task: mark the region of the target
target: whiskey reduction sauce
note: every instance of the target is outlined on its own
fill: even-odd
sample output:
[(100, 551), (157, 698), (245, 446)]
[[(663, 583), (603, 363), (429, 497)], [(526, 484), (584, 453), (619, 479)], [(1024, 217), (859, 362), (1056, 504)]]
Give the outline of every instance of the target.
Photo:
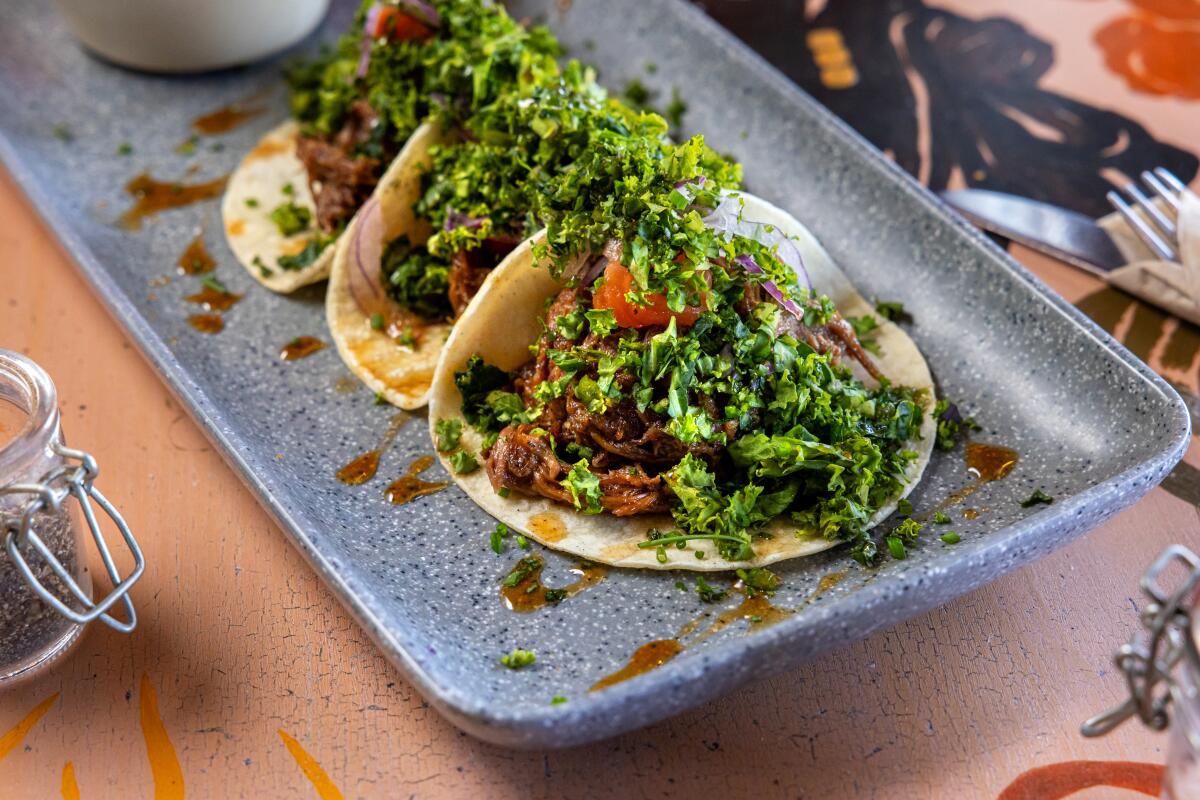
[[(952, 493), (932, 511), (916, 519), (923, 522), (934, 513), (939, 512), (963, 502), (987, 483), (1004, 479), (1008, 476), (1019, 461), (1019, 454), (1016, 450), (998, 445), (971, 442), (966, 445), (964, 454), (968, 473), (975, 478), (973, 482)], [(974, 509), (967, 509), (963, 516), (967, 519), (976, 519), (980, 513)]]
[(244, 108), (237, 104), (231, 104), (217, 110), (193, 119), (191, 124), (194, 129), (205, 135), (214, 135), (230, 131), (263, 112), (265, 109), (261, 107), (249, 108)]
[(358, 485), (364, 483), (374, 477), (377, 471), (382, 454), (392, 442), (399, 431), (409, 418), (408, 414), (402, 412), (394, 415), (389, 422), (389, 426), (380, 444), (377, 448), (357, 456), (337, 471), (336, 476), (338, 480), (347, 485)]
[(580, 577), (572, 583), (560, 588), (546, 588), (541, 581), (541, 575), (544, 568), (544, 560), (535, 554), (521, 559), (501, 584), (500, 595), (509, 610), (519, 613), (528, 613), (548, 605), (555, 605), (603, 581), (607, 575), (607, 567), (590, 563), (581, 563), (570, 571)]
[(417, 498), (442, 491), (450, 484), (446, 481), (426, 481), (418, 477), (420, 473), (430, 468), (434, 463), (434, 456), (424, 455), (414, 460), (410, 465), (407, 472), (387, 486), (385, 490), (385, 496), (393, 505), (400, 505), (408, 503)]
[(200, 314), (194, 314), (188, 317), (189, 324), (195, 329), (200, 332), (208, 334), (215, 334), (221, 332), (224, 328), (224, 323), (223, 319), (219, 314), (211, 313), (204, 313)]
[(638, 648), (625, 666), (619, 670), (602, 678), (590, 687), (589, 691), (598, 691), (658, 668), (678, 655), (683, 649), (683, 645), (675, 639), (653, 640)]
[(180, 272), (187, 275), (200, 275), (210, 272), (216, 265), (216, 261), (207, 250), (202, 234), (198, 234), (188, 245), (176, 263)]
[(242, 299), (242, 295), (225, 290), (221, 290), (205, 284), (200, 292), (190, 295), (185, 298), (187, 302), (201, 305), (210, 311), (226, 311)]
[(280, 358), (285, 361), (294, 361), (306, 358), (325, 348), (325, 344), (320, 340), (311, 336), (299, 336), (287, 343), (280, 351)]
[(169, 182), (156, 180), (146, 173), (141, 173), (126, 184), (125, 191), (136, 199), (134, 205), (120, 217), (119, 222), (122, 227), (132, 230), (140, 229), (144, 219), (162, 211), (181, 207), (219, 196), (223, 191), (227, 180), (227, 176), (196, 184), (186, 184), (177, 181)]
[(547, 543), (554, 543), (560, 541), (566, 537), (568, 532), (566, 525), (561, 516), (554, 512), (544, 512), (535, 515), (529, 519), (529, 532), (535, 536), (538, 540)]

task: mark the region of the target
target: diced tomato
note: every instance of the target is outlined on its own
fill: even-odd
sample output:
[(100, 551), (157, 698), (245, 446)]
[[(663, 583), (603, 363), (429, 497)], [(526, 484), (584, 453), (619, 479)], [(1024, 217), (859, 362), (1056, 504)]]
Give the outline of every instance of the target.
[(378, 13), (375, 18), (375, 25), (371, 33), (372, 39), (386, 36), (393, 41), (404, 41), (419, 40), (427, 38), (432, 34), (432, 29), (416, 18), (400, 11), (396, 6), (384, 5), (379, 8)]
[(593, 307), (597, 309), (611, 309), (618, 325), (627, 328), (636, 328), (658, 325), (666, 325), (673, 316), (678, 326), (687, 327), (695, 323), (701, 310), (690, 306), (679, 312), (673, 312), (669, 309), (664, 295), (653, 293), (645, 295), (650, 304), (646, 306), (633, 305), (626, 300), (625, 296), (633, 286), (633, 276), (627, 268), (614, 261), (610, 261), (604, 272), (604, 284), (593, 293)]

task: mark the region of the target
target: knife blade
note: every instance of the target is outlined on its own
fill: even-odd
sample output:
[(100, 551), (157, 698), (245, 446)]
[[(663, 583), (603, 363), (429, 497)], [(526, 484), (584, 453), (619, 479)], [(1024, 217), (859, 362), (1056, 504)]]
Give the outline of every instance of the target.
[(1124, 265), (1126, 261), (1106, 231), (1090, 218), (1076, 212), (1019, 196), (983, 189), (961, 189), (941, 192), (941, 198), (974, 224), (1031, 248), (1096, 274), (1102, 274)]

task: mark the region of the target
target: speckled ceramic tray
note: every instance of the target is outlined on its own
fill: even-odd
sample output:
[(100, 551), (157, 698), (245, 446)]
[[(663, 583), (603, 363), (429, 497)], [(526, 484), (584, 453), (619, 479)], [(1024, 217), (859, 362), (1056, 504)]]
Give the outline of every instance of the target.
[[(671, 637), (708, 608), (675, 583), (687, 574), (619, 572), (559, 606), (520, 616), (504, 609), (497, 585), (519, 554), (493, 555), (486, 543), (492, 524), (457, 488), (397, 508), (384, 501), (383, 486), (431, 448), (422, 419), (402, 429), (373, 482), (350, 488), (335, 481), (336, 468), (378, 442), (391, 416), (364, 390), (341, 392), (347, 373), (331, 348), (303, 361), (282, 363), (278, 349), (298, 334), (324, 335), (319, 287), (292, 297), (275, 297), (254, 285), (223, 245), (215, 201), (165, 213), (134, 233), (113, 224), (130, 202), (121, 187), (140, 170), (165, 179), (199, 180), (227, 173), (256, 138), (284, 116), (279, 62), (194, 78), (151, 77), (122, 71), (83, 55), (44, 1), (10, 2), (0, 38), (0, 154), (77, 260), (85, 275), (279, 523), (397, 667), (451, 720), (477, 736), (514, 747), (559, 747), (605, 737), (664, 717), (940, 604), (1064, 544), (1147, 492), (1182, 455), (1189, 421), (1178, 396), (1125, 350), (943, 207), (771, 68), (693, 8), (673, 0), (579, 0), (564, 14), (552, 2), (518, 3), (517, 15), (543, 16), (575, 53), (597, 64), (610, 87), (636, 77), (667, 95), (675, 85), (690, 104), (684, 128), (705, 131), (713, 145), (742, 159), (749, 188), (794, 213), (811, 228), (865, 294), (903, 301), (917, 318), (911, 329), (947, 396), (960, 399), (985, 425), (979, 439), (1015, 447), (1022, 458), (1009, 478), (983, 487), (970, 502), (983, 513), (974, 521), (955, 520), (963, 542), (951, 548), (932, 537), (908, 557), (869, 572), (853, 563), (843, 548), (784, 566), (775, 605), (799, 610), (783, 622), (754, 630), (732, 624), (652, 672), (599, 692), (587, 691), (647, 641)], [(189, 328), (183, 295), (196, 291), (195, 278), (163, 280), (198, 227), (203, 228), (221, 280), (247, 297), (226, 315), (226, 331), (209, 337)], [(201, 138), (192, 155), (176, 153), (194, 116), (255, 94), (268, 111), (229, 135)], [(968, 482), (960, 453), (938, 455), (912, 500), (926, 510)], [(537, 665), (519, 672), (500, 667), (497, 657), (516, 646), (537, 651)], [(547, 553), (547, 582), (566, 583), (571, 561)], [(1023, 509), (1018, 503), (1038, 486), (1056, 497), (1054, 505)], [(316, 39), (341, 30), (350, 10), (340, 4)], [(813, 597), (823, 575), (842, 572), (846, 579)]]

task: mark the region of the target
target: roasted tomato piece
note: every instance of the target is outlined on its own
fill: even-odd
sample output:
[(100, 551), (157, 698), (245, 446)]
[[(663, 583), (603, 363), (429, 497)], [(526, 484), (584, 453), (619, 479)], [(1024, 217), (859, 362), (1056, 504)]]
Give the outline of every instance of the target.
[(633, 305), (626, 300), (625, 295), (633, 288), (633, 276), (627, 268), (612, 260), (605, 269), (603, 285), (593, 293), (593, 307), (597, 309), (611, 309), (618, 325), (627, 328), (637, 328), (649, 326), (666, 326), (673, 316), (678, 326), (687, 327), (695, 323), (700, 313), (699, 308), (689, 306), (680, 312), (673, 312), (668, 308), (665, 295), (652, 293), (645, 295), (650, 304), (646, 306)]

